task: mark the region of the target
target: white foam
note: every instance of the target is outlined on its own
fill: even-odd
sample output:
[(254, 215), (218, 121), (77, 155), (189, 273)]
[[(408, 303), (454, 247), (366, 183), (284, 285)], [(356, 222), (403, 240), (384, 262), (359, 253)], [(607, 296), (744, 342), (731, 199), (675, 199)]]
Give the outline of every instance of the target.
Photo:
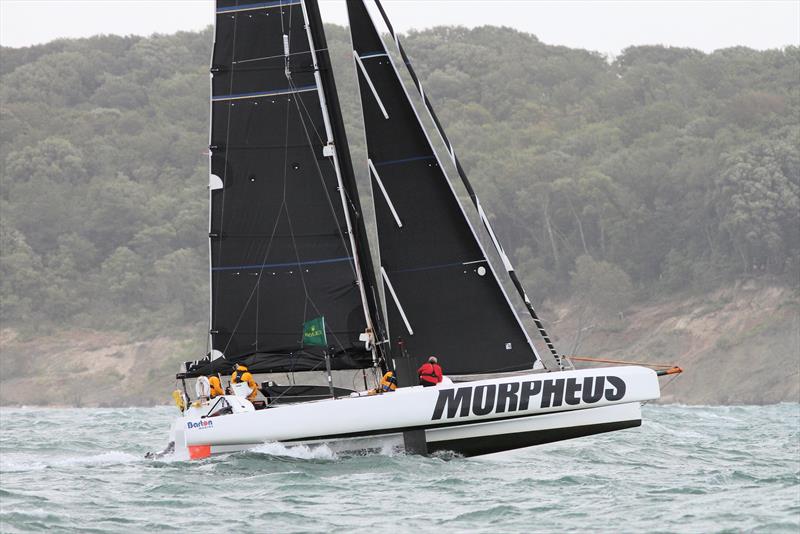
[(0, 461), (0, 472), (6, 473), (21, 472), (45, 470), (48, 466), (46, 463), (35, 461), (18, 461), (4, 456)]
[(139, 462), (143, 461), (144, 457), (119, 451), (110, 451), (105, 453), (97, 455), (65, 458), (55, 462), (51, 465), (96, 465), (117, 464)]
[(301, 445), (287, 446), (283, 444), (275, 442), (269, 442), (249, 450), (254, 453), (295, 458), (300, 459), (333, 460), (337, 459), (337, 455), (326, 445), (313, 446)]
[(56, 457), (43, 462), (39, 460), (31, 458), (14, 459), (10, 458), (3, 458), (0, 464), (0, 471), (5, 472), (13, 472), (36, 471), (67, 466), (86, 465), (100, 465), (123, 464), (142, 461), (143, 457), (119, 451), (110, 451), (105, 453), (85, 456)]

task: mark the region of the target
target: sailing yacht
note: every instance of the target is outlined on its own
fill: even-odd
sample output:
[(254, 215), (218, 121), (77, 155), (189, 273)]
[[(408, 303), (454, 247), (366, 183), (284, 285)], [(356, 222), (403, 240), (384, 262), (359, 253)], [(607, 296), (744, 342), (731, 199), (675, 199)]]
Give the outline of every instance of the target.
[[(206, 358), (184, 363), (176, 377), (184, 386), (175, 394), (182, 413), (171, 426), (169, 451), (191, 458), (247, 449), (266, 442), (312, 446), (324, 444), (337, 451), (392, 447), (422, 454), (448, 450), (468, 457), (639, 426), (642, 402), (660, 397), (657, 372), (637, 365), (577, 370), (558, 353), (523, 288), (379, 0), (370, 11), (364, 0), (347, 0), (354, 67), (357, 77), (367, 150), (354, 161), (368, 176), (377, 237), (368, 233), (317, 0), (218, 0), (211, 72), (209, 223), (210, 288), (209, 349)], [(293, 377), (288, 385), (267, 381), (260, 387), (264, 400), (249, 401), (250, 388), (231, 383), (228, 394), (209, 399), (203, 376), (227, 376), (238, 363), (254, 374)], [(448, 376), (436, 387), (417, 386), (416, 368), (432, 354), (438, 357)], [(400, 380), (396, 391), (379, 394), (367, 391), (389, 370)], [(463, 205), (448, 174), (455, 170), (473, 205)], [(334, 376), (350, 372), (363, 387), (334, 387)], [(314, 372), (327, 377), (327, 385), (299, 384), (295, 378)], [(392, 40), (390, 54), (376, 23), (378, 11)], [(413, 84), (405, 84), (393, 56), (399, 56)], [(549, 353), (539, 354), (529, 331), (541, 337)], [(198, 379), (197, 398), (191, 400), (186, 380)], [(431, 138), (421, 116), (431, 119), (437, 142)]]

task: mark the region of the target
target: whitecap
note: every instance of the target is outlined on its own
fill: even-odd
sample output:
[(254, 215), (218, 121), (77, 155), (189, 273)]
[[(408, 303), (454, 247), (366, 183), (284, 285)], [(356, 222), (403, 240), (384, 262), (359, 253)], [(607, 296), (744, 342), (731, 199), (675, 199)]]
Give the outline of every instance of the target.
[(80, 465), (96, 465), (119, 464), (138, 462), (143, 461), (143, 457), (120, 451), (109, 451), (104, 453), (88, 456), (68, 457), (55, 461), (50, 465), (57, 466)]
[(301, 459), (326, 460), (336, 460), (337, 456), (328, 446), (324, 444), (316, 446), (298, 445), (287, 446), (277, 442), (268, 442), (249, 450), (253, 453)]
[(38, 471), (50, 468), (85, 465), (87, 466), (98, 465), (103, 465), (124, 464), (142, 461), (142, 457), (119, 451), (109, 451), (101, 454), (49, 458), (45, 461), (38, 459), (27, 458), (17, 459), (4, 457), (0, 463), (0, 471), (9, 473), (16, 472)]

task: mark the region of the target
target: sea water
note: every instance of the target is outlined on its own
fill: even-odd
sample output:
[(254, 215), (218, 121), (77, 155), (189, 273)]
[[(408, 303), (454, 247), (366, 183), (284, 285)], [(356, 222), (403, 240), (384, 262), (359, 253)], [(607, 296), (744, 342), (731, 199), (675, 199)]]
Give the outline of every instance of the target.
[(0, 409), (0, 532), (435, 532), (549, 532), (564, 531), (613, 532), (800, 532), (800, 404), (783, 405), (719, 407), (645, 406), (643, 427), (479, 458), (461, 458), (446, 454), (428, 458), (390, 453), (355, 456), (336, 455), (326, 448), (287, 448), (273, 442), (248, 451), (193, 462), (144, 460), (144, 453), (164, 447), (174, 408), (83, 409)]

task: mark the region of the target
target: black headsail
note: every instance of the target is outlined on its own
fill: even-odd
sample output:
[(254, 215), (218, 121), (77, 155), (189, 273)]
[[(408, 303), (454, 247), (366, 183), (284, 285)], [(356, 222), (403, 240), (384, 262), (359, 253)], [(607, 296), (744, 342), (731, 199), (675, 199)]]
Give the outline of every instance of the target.
[[(489, 219), (486, 215), (479, 200), (441, 123), (415, 71), (411, 62), (402, 45), (399, 37), (396, 33), (380, 0), (375, 0), (376, 5), (379, 10), (388, 30), (431, 119), (466, 190), (502, 262), (508, 276), (525, 305), (539, 333), (554, 359), (559, 369), (564, 370), (564, 362), (544, 326), (514, 269), (497, 236)], [(567, 364), (572, 366), (568, 360)]]
[(373, 355), (358, 338), (371, 323), (375, 307), (366, 290), (362, 267), (370, 264), (354, 179), (328, 55), (315, 1), (291, 0), (256, 2), (252, 0), (218, 0), (213, 58), (210, 203), (211, 353), (208, 358), (187, 364), (187, 376), (226, 370), (232, 362), (244, 363), (254, 372), (305, 371), (325, 368), (321, 351), (304, 349), (301, 343), (303, 322), (318, 316), (325, 316), (329, 343), (334, 347), (333, 369), (361, 368), (373, 365)]
[(381, 276), (385, 284), (389, 332), (393, 338), (403, 337), (410, 354), (418, 361), (432, 354), (440, 357), (448, 374), (462, 374), (531, 369), (538, 356), (508, 299), (454, 192), (368, 12), (362, 0), (348, 0), (347, 4), (366, 132), (369, 170), (373, 183), (382, 268)]

